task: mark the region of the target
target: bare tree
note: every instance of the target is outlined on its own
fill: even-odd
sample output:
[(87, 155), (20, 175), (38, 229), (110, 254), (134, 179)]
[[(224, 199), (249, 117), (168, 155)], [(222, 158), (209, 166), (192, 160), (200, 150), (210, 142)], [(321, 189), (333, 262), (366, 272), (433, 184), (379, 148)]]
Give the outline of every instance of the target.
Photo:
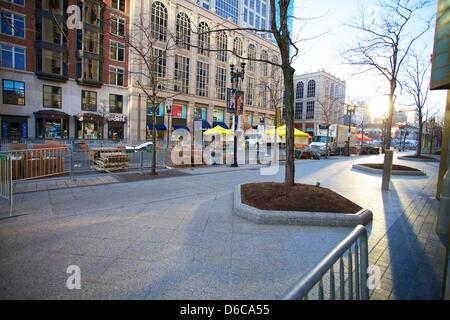
[[(390, 149), (392, 123), (396, 93), (399, 82), (399, 76), (406, 58), (416, 40), (429, 30), (431, 26), (431, 19), (424, 22), (424, 26), (420, 27), (420, 21), (416, 19), (419, 10), (430, 4), (431, 0), (379, 0), (378, 5), (379, 12), (368, 13), (362, 8), (355, 23), (349, 25), (359, 36), (355, 44), (350, 46), (341, 54), (345, 63), (358, 66), (362, 69), (358, 72), (376, 71), (389, 82), (389, 110), (386, 125), (387, 134), (384, 143), (386, 149)], [(389, 189), (390, 173), (392, 169), (392, 160), (385, 155), (385, 160), (382, 185), (384, 189)], [(412, 24), (421, 30), (415, 32), (411, 30)]]
[(418, 143), (416, 152), (417, 156), (420, 156), (422, 151), (423, 117), (423, 109), (427, 101), (429, 89), (429, 70), (431, 63), (429, 59), (424, 59), (418, 54), (412, 51), (411, 58), (407, 61), (405, 70), (406, 82), (403, 86), (408, 95), (412, 98), (418, 115), (419, 124), (418, 137)]
[(344, 102), (342, 97), (334, 95), (333, 96), (327, 93), (324, 98), (320, 98), (316, 100), (322, 117), (322, 124), (326, 125), (327, 128), (326, 133), (326, 157), (328, 157), (330, 153), (329, 142), (329, 128), (331, 124), (339, 122), (342, 114), (340, 113), (338, 109), (342, 108)]
[(356, 126), (360, 129), (361, 133), (360, 138), (361, 136), (361, 144), (360, 142), (361, 147), (363, 146), (364, 142), (364, 130), (366, 129), (366, 125), (370, 123), (370, 120), (369, 107), (365, 101), (358, 101), (354, 104), (355, 106), (355, 118), (354, 116)]
[[(264, 94), (268, 93), (268, 98), (267, 103), (271, 109), (275, 110), (275, 119), (274, 123), (275, 127), (281, 126), (281, 121), (280, 116), (282, 112), (283, 104), (283, 92), (284, 92), (282, 75), (278, 72), (277, 72), (271, 76), (271, 80), (264, 79), (260, 81), (260, 86), (261, 90), (264, 90)], [(268, 107), (263, 105), (262, 105), (262, 107)]]
[(128, 31), (122, 40), (130, 52), (132, 64), (136, 67), (129, 71), (132, 79), (132, 85), (136, 85), (144, 94), (151, 106), (152, 130), (152, 161), (151, 174), (156, 175), (156, 157), (157, 141), (156, 137), (157, 131), (157, 114), (160, 103), (165, 99), (176, 96), (181, 89), (178, 80), (167, 75), (166, 64), (166, 60), (170, 57), (175, 56), (177, 45), (177, 40), (175, 36), (167, 31), (167, 27), (163, 25), (160, 21), (153, 21), (149, 12), (141, 12), (130, 24)]

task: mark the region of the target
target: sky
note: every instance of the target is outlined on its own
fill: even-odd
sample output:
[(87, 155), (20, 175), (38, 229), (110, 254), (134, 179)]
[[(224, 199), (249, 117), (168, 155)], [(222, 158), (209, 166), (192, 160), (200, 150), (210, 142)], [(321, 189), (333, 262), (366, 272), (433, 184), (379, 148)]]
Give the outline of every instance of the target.
[[(387, 81), (373, 72), (354, 76), (355, 68), (341, 63), (339, 52), (343, 48), (345, 43), (351, 43), (355, 38), (355, 32), (344, 24), (351, 22), (358, 14), (358, 10), (362, 3), (366, 7), (375, 5), (377, 0), (294, 0), (294, 17), (309, 18), (314, 17), (304, 28), (300, 29), (301, 23), (295, 19), (293, 34), (295, 39), (299, 33), (301, 38), (307, 38), (326, 33), (318, 38), (304, 43), (299, 43), (305, 52), (295, 60), (294, 65), (297, 74), (316, 71), (321, 68), (341, 79), (346, 81), (347, 101), (358, 100), (366, 100), (370, 106), (373, 117), (379, 117), (388, 110)], [(446, 91), (431, 91), (428, 101), (431, 109), (430, 114), (445, 109)], [(434, 26), (416, 43), (431, 55), (433, 48)], [(399, 98), (397, 109), (405, 108), (410, 101), (404, 96)], [(436, 13), (437, 3), (424, 10), (422, 14), (431, 16)]]

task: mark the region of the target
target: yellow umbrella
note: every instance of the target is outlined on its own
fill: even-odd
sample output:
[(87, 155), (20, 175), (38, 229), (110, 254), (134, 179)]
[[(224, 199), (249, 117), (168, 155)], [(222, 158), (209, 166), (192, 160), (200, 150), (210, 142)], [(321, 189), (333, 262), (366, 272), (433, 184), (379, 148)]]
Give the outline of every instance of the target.
[[(302, 131), (298, 129), (294, 128), (294, 137), (309, 137), (309, 134)], [(277, 133), (280, 137), (286, 136), (286, 125), (282, 125), (284, 126), (281, 126), (276, 129)], [(266, 132), (267, 135), (272, 136), (274, 135), (274, 130), (270, 130)]]
[(228, 129), (225, 129), (218, 125), (213, 128), (205, 131), (204, 130), (203, 135), (215, 135), (219, 134), (226, 135), (233, 135), (233, 131)]

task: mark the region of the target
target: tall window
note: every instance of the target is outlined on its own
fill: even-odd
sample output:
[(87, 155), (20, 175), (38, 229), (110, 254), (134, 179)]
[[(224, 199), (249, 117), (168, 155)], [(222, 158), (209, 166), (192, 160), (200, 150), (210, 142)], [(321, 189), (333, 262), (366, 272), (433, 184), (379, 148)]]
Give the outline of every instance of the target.
[(335, 87), (334, 83), (331, 83), (330, 88), (330, 97), (334, 97), (335, 95)]
[(249, 67), (249, 71), (254, 72), (255, 70), (255, 63), (254, 59), (256, 59), (256, 49), (255, 45), (251, 44), (250, 44), (248, 48)]
[(303, 102), (296, 102), (295, 105), (295, 118), (296, 120), (300, 120), (302, 119), (303, 109)]
[(207, 56), (209, 56), (210, 38), (210, 32), (209, 34), (210, 29), (207, 23), (205, 22), (200, 22), (199, 26), (198, 47), (199, 45), (198, 52), (198, 53)]
[(0, 64), (1, 67), (12, 68), (21, 70), (25, 70), (25, 48), (16, 47), (4, 44), (0, 44), (1, 51)]
[[(163, 81), (166, 77), (166, 51), (160, 49), (154, 48), (153, 50), (153, 54), (155, 66), (156, 73), (158, 84), (158, 88), (163, 89), (164, 87), (164, 83)], [(149, 76), (149, 81), (151, 81), (150, 78)], [(149, 84), (151, 86), (152, 86), (150, 82)]]
[(97, 92), (93, 91), (82, 90), (81, 106), (81, 110), (84, 111), (91, 111), (96, 112), (97, 110)]
[(314, 115), (315, 103), (314, 101), (307, 101), (306, 112), (306, 119), (314, 119)]
[(207, 97), (208, 96), (209, 76), (209, 65), (206, 63), (198, 61), (197, 64), (197, 78), (196, 82), (197, 82), (196, 90), (196, 94), (199, 96), (203, 96)]
[(309, 82), (308, 80), (307, 91), (307, 97), (315, 97), (316, 83), (314, 80), (310, 80)]
[(25, 83), (21, 81), (5, 80), (3, 80), (3, 103), (6, 104), (21, 105), (25, 105)]
[(304, 86), (303, 81), (302, 83), (301, 81), (297, 83), (296, 88), (296, 99), (302, 99), (304, 96)]
[(216, 98), (220, 100), (225, 100), (226, 96), (226, 69), (224, 68), (217, 67), (216, 72)]
[(221, 50), (217, 52), (217, 59), (222, 62), (227, 62), (227, 36), (225, 32), (224, 31), (217, 33), (217, 50)]
[(60, 87), (53, 86), (47, 85), (43, 85), (43, 107), (50, 108), (57, 108), (61, 109), (62, 107), (62, 88)]
[(243, 47), (242, 42), (240, 38), (236, 37), (233, 42), (233, 53), (239, 56), (242, 56), (243, 51)]
[(96, 54), (100, 53), (99, 52), (99, 40), (100, 36), (97, 32), (93, 32), (87, 29), (83, 30), (84, 50), (85, 51)]
[(100, 22), (100, 7), (96, 4), (85, 1), (84, 6), (84, 22), (86, 22), (91, 25), (96, 26), (98, 26)]
[(83, 57), (83, 79), (88, 80), (95, 81), (99, 81), (99, 60), (95, 59), (91, 59), (87, 57)]
[(174, 91), (180, 92), (183, 93), (189, 93), (189, 65), (190, 59), (182, 56), (176, 55), (175, 58), (175, 75), (176, 83), (174, 87)]
[[(262, 72), (264, 76), (268, 76), (268, 63), (265, 62), (261, 62), (262, 66)], [(268, 60), (268, 54), (266, 50), (263, 50), (261, 53), (261, 60)]]
[(62, 1), (60, 0), (42, 0), (42, 9), (53, 13), (54, 14), (62, 14)]
[(20, 38), (25, 38), (25, 16), (21, 15), (7, 11), (1, 11), (1, 33), (3, 34), (12, 36)]
[(176, 42), (178, 47), (180, 48), (189, 50), (190, 48), (190, 35), (191, 31), (190, 24), (190, 20), (187, 16), (186, 14), (181, 12), (177, 15), (176, 32)]
[(247, 97), (246, 101), (248, 105), (253, 105), (254, 91), (254, 82), (253, 78), (248, 78), (247, 87)]
[(109, 112), (114, 113), (122, 113), (123, 111), (123, 97), (122, 95), (110, 94), (109, 97)]
[(51, 50), (43, 49), (42, 52), (42, 70), (44, 73), (51, 74), (62, 75), (63, 73), (63, 54), (62, 52), (58, 52)]
[(268, 89), (267, 88), (267, 84), (265, 83), (261, 83), (260, 86), (259, 90), (260, 98), (260, 107), (264, 108), (268, 108), (267, 101), (267, 93)]
[(111, 29), (111, 33), (118, 36), (124, 36), (125, 34), (125, 19), (119, 17), (111, 16), (110, 25)]
[(114, 85), (123, 86), (124, 84), (124, 71), (123, 69), (111, 66), (110, 65), (109, 72), (109, 83)]
[(123, 44), (116, 42), (111, 42), (110, 45), (110, 59), (117, 61), (122, 61), (122, 63), (125, 59), (124, 54), (125, 56), (125, 47)]
[(59, 26), (56, 22), (55, 19), (47, 17), (42, 17), (42, 39), (43, 41), (55, 44), (62, 44), (62, 40), (61, 31)]
[(168, 15), (166, 7), (160, 1), (156, 1), (152, 3), (151, 18), (152, 34), (154, 39), (165, 42), (167, 39), (167, 27)]
[(111, 2), (111, 6), (115, 9), (119, 10), (124, 12), (125, 10), (125, 4), (126, 0), (112, 0)]

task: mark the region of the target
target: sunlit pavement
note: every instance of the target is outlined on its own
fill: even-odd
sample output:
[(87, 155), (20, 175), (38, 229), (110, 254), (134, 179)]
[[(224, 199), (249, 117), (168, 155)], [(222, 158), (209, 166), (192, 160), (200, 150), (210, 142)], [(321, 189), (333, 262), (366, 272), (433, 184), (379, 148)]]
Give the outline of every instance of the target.
[[(351, 229), (341, 228), (255, 225), (232, 214), (232, 191), (235, 184), (254, 181), (281, 181), (284, 176), (283, 168), (274, 176), (262, 176), (255, 166), (236, 169), (220, 166), (211, 168), (185, 169), (185, 176), (137, 182), (105, 184), (46, 191), (16, 193), (14, 211), (19, 216), (0, 220), (0, 298), (18, 298), (75, 299), (79, 298), (184, 299), (240, 299), (279, 298), (310, 268), (348, 234)], [(382, 162), (382, 156), (366, 156), (362, 157), (298, 161), (296, 165), (296, 178), (298, 182), (313, 183), (319, 182), (375, 213), (370, 238), (370, 260), (379, 266), (383, 275), (380, 289), (373, 291), (372, 298), (377, 299), (437, 298), (443, 262), (443, 248), (434, 233), (436, 203), (431, 197), (434, 193), (438, 163), (424, 163), (395, 160), (400, 164), (407, 164), (423, 170), (428, 174), (424, 177), (393, 177), (391, 191), (380, 191), (381, 177), (351, 169), (353, 163)], [(67, 268), (70, 264), (81, 267), (81, 290), (66, 289)]]

